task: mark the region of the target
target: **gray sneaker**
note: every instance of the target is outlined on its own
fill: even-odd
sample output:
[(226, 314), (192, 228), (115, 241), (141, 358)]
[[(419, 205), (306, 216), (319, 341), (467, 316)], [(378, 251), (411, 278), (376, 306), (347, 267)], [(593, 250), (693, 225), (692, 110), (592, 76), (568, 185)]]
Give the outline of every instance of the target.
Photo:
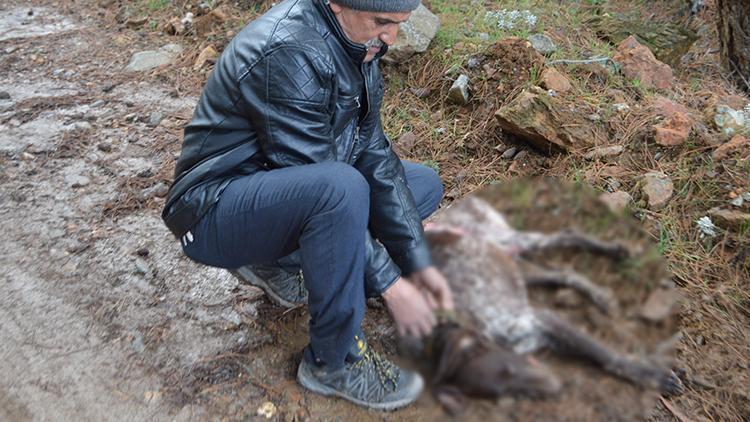
[(242, 281), (262, 289), (271, 300), (276, 304), (288, 308), (293, 308), (302, 304), (306, 304), (308, 299), (308, 293), (304, 286), (304, 278), (301, 271), (295, 272), (290, 272), (281, 268), (263, 265), (247, 265), (231, 271), (230, 272)]
[(358, 346), (363, 349), (360, 360), (353, 362), (347, 362), (341, 369), (331, 370), (308, 363), (306, 359), (302, 360), (298, 369), (297, 378), (299, 383), (304, 387), (318, 394), (341, 397), (358, 405), (377, 410), (393, 410), (404, 407), (416, 401), (424, 387), (424, 381), (418, 373), (402, 369), (382, 356), (369, 349), (364, 341), (357, 338)]

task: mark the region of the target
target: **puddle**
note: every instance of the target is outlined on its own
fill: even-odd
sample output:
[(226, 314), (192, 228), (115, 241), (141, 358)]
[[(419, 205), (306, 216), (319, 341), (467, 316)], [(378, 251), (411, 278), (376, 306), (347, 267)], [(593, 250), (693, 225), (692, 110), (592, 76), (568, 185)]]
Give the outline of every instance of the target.
[(78, 28), (72, 22), (46, 8), (16, 8), (8, 11), (4, 11), (0, 17), (0, 42), (11, 39), (26, 38), (47, 35), (70, 30)]

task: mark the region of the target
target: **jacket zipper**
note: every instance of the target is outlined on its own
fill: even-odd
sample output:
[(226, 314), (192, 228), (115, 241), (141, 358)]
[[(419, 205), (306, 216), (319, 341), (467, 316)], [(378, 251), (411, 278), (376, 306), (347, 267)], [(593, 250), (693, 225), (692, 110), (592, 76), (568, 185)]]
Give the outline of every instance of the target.
[(346, 163), (350, 164), (352, 160), (354, 151), (356, 147), (359, 142), (359, 135), (360, 127), (358, 124), (355, 128), (354, 140), (353, 140), (351, 148), (347, 156)]

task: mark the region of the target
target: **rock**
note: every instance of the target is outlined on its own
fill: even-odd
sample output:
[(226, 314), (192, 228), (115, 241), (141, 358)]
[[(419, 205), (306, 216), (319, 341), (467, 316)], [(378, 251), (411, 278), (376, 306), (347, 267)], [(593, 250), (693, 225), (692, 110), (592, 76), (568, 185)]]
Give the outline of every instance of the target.
[(530, 36), (529, 35), (528, 39), (534, 49), (541, 54), (547, 56), (552, 54), (557, 51), (557, 47), (550, 37), (546, 35), (542, 34), (534, 34)]
[[(162, 28), (163, 32), (169, 35), (177, 35), (175, 36), (183, 35), (186, 31), (186, 26), (181, 18), (175, 17), (165, 24)], [(192, 24), (192, 16), (190, 21)]]
[(110, 143), (106, 142), (102, 142), (98, 144), (97, 145), (97, 149), (103, 152), (108, 153), (112, 151), (112, 146)]
[(142, 248), (138, 248), (135, 253), (139, 256), (143, 257), (147, 257), (150, 253), (149, 249), (145, 247), (140, 247)]
[(469, 58), (467, 62), (467, 66), (469, 69), (473, 69), (477, 68), (481, 65), (481, 61), (478, 57), (474, 56), (473, 56)]
[(130, 71), (143, 71), (153, 69), (170, 63), (184, 50), (179, 44), (169, 44), (156, 51), (145, 51), (134, 54), (126, 69)]
[(136, 29), (139, 28), (145, 24), (148, 20), (148, 16), (144, 16), (142, 17), (134, 17), (130, 18), (125, 22), (125, 26), (132, 29)]
[(140, 258), (136, 258), (135, 263), (135, 270), (137, 274), (144, 275), (148, 275), (152, 272), (148, 264), (144, 259)]
[(430, 43), (435, 36), (440, 26), (440, 21), (438, 17), (431, 12), (421, 3), (418, 8), (413, 11), (408, 21), (400, 24), (397, 38), (394, 44), (390, 46), (387, 53), (382, 60), (388, 63), (401, 63), (416, 53), (420, 53), (426, 51)]
[(154, 127), (158, 126), (164, 118), (164, 114), (158, 111), (155, 111), (150, 114), (148, 124), (149, 126)]
[(675, 112), (674, 114), (654, 127), (654, 137), (657, 144), (664, 146), (674, 146), (681, 145), (685, 143), (692, 129), (693, 122), (686, 114), (679, 112)]
[(508, 160), (512, 160), (515, 156), (517, 153), (518, 149), (515, 147), (511, 147), (506, 150), (505, 150), (501, 156), (502, 159)]
[(466, 105), (469, 101), (469, 91), (468, 86), (470, 82), (468, 76), (462, 74), (455, 80), (448, 93), (448, 100), (456, 104), (461, 106)]
[(150, 168), (143, 168), (136, 173), (136, 176), (140, 178), (149, 178), (153, 176), (154, 176), (154, 171)]
[(76, 254), (86, 250), (87, 249), (91, 246), (90, 243), (83, 242), (76, 240), (74, 242), (70, 244), (66, 247), (66, 251), (71, 254)]
[(639, 313), (640, 317), (648, 321), (655, 323), (662, 321), (671, 315), (674, 308), (678, 301), (679, 296), (677, 289), (664, 289), (658, 288), (651, 292), (648, 298), (641, 308)]
[(577, 112), (572, 111), (555, 97), (551, 97), (546, 91), (538, 87), (532, 87), (521, 93), (509, 104), (496, 111), (495, 116), (498, 120), (502, 130), (528, 142), (542, 151), (547, 152), (556, 150), (563, 151), (586, 149), (590, 146), (594, 137), (594, 126)]
[(89, 178), (82, 175), (74, 174), (65, 176), (65, 180), (66, 184), (72, 188), (79, 188), (87, 186), (90, 182)]
[(397, 140), (397, 145), (405, 151), (407, 152), (411, 151), (411, 150), (416, 143), (418, 139), (416, 135), (412, 131), (408, 131), (399, 136)]
[(256, 414), (261, 417), (265, 417), (266, 419), (270, 419), (274, 417), (277, 413), (277, 409), (275, 405), (271, 402), (265, 402), (257, 409)]
[(667, 119), (677, 114), (689, 116), (690, 110), (683, 105), (662, 96), (655, 96), (651, 101), (649, 105), (650, 109), (658, 116)]
[(624, 147), (620, 145), (612, 145), (610, 146), (598, 147), (590, 151), (584, 155), (584, 158), (591, 160), (594, 160), (618, 155), (622, 153), (624, 149)]
[(103, 106), (105, 103), (105, 101), (101, 99), (100, 99), (98, 100), (97, 100), (90, 105), (93, 108), (97, 108)]
[(0, 91), (0, 100), (10, 100), (11, 98), (11, 94), (6, 91)]
[(750, 214), (736, 210), (725, 210), (727, 209), (712, 208), (708, 213), (717, 226), (728, 229), (740, 230), (747, 227), (750, 227)]
[(513, 157), (514, 162), (515, 161), (518, 162), (523, 160), (528, 156), (528, 152), (527, 150), (523, 150), (519, 152)]
[(542, 73), (540, 79), (540, 86), (546, 89), (555, 91), (557, 93), (563, 94), (569, 92), (573, 87), (569, 79), (555, 68), (547, 68)]
[(218, 52), (212, 47), (214, 46), (209, 45), (201, 51), (193, 67), (196, 71), (200, 69), (206, 64), (213, 64), (219, 56)]
[(632, 202), (632, 198), (630, 194), (624, 191), (617, 191), (613, 192), (607, 192), (603, 193), (599, 196), (599, 200), (605, 204), (612, 212), (619, 213), (625, 210), (630, 203)]
[(630, 106), (626, 103), (616, 103), (612, 105), (613, 110), (619, 113), (623, 113), (628, 111), (630, 110)]
[(730, 137), (746, 129), (750, 128), (750, 117), (745, 110), (736, 110), (724, 105), (718, 105), (715, 110), (716, 110), (713, 121), (717, 129), (722, 132), (725, 136)]
[(145, 350), (145, 345), (141, 333), (137, 332), (133, 339), (131, 343), (131, 346), (136, 353), (143, 353)]
[(657, 60), (649, 48), (642, 45), (637, 41), (635, 37), (630, 36), (620, 43), (613, 58), (614, 61), (620, 64), (623, 75), (629, 79), (638, 79), (642, 87), (649, 89), (667, 89), (671, 87), (674, 79), (672, 70), (670, 66)]
[(673, 193), (673, 184), (670, 178), (665, 174), (661, 172), (649, 172), (644, 175), (641, 187), (641, 191), (647, 200), (649, 209), (654, 210), (658, 210), (664, 207), (672, 197)]
[(740, 150), (742, 156), (746, 157), (750, 156), (750, 140), (744, 136), (736, 135), (729, 141), (718, 147), (712, 154), (712, 156), (715, 161), (719, 161)]
[(150, 187), (145, 189), (140, 192), (140, 196), (143, 200), (147, 200), (156, 197), (160, 198), (165, 196), (169, 193), (169, 188), (166, 183), (160, 182)]

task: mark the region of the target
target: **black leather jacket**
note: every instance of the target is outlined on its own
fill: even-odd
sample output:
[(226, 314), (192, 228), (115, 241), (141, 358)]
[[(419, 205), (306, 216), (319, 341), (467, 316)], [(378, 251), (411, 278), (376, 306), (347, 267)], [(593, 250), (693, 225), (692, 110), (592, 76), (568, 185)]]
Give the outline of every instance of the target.
[(368, 297), (379, 296), (402, 273), (408, 274), (431, 264), (420, 219), (412, 196), (406, 185), (403, 167), (381, 127), (380, 110), (384, 87), (377, 60), (363, 64), (366, 48), (348, 39), (324, 0), (287, 0), (271, 9), (244, 28), (227, 46), (208, 80), (190, 123), (185, 130), (182, 151), (176, 166), (175, 177), (162, 216), (167, 226), (178, 238), (184, 235), (218, 199), (223, 189), (234, 178), (269, 169), (335, 160), (352, 165), (366, 177), (371, 189), (370, 230), (367, 240), (366, 293)]

